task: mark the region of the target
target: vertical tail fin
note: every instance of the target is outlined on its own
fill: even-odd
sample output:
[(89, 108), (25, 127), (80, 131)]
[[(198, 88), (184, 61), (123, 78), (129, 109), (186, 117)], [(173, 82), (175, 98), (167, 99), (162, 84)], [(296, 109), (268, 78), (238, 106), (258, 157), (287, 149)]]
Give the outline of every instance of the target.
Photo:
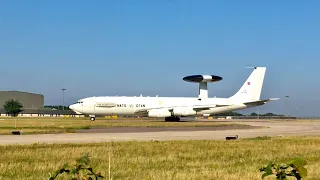
[(249, 77), (236, 94), (230, 97), (231, 100), (238, 102), (247, 102), (260, 100), (260, 97), (264, 79), (266, 70), (266, 67), (254, 67), (254, 69), (250, 76)]

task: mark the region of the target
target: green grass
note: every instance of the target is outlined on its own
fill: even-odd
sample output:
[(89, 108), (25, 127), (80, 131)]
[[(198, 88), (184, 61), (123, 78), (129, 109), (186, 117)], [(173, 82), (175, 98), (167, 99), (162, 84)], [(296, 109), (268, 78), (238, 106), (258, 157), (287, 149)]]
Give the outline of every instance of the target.
[(274, 138), (261, 140), (257, 139), (244, 139), (233, 141), (171, 141), (149, 142), (116, 142), (110, 143), (47, 145), (43, 144), (25, 145), (16, 145), (0, 146), (0, 179), (47, 179), (49, 173), (54, 171), (62, 167), (64, 163), (71, 162), (88, 152), (90, 155), (91, 163), (95, 170), (102, 172), (103, 175), (108, 176), (108, 159), (110, 153), (111, 161), (111, 176), (115, 179), (130, 179), (134, 180), (149, 179), (175, 179), (179, 180), (198, 179), (240, 180), (238, 179), (251, 180), (255, 180), (260, 179), (261, 175), (259, 168), (265, 165), (270, 161), (285, 162), (294, 157), (300, 157), (307, 160), (308, 179), (313, 180), (320, 179), (320, 137), (303, 137), (291, 138), (287, 137), (283, 138), (278, 137)]
[[(48, 118), (44, 117), (40, 118), (25, 118), (21, 117), (11, 118), (0, 118), (0, 135), (9, 134), (13, 131), (19, 130), (23, 131), (23, 134), (28, 134), (61, 133), (71, 133), (77, 130), (82, 129), (88, 129), (94, 127), (157, 127), (200, 127), (207, 126), (205, 127), (223, 126), (227, 126), (234, 125), (234, 123), (220, 123), (212, 121), (208, 122), (195, 121), (191, 122), (164, 122), (164, 120), (156, 119), (135, 119), (131, 118), (114, 120), (116, 119), (107, 119), (99, 118), (95, 121), (91, 121), (87, 118)], [(240, 126), (246, 126), (245, 124)]]
[(248, 140), (269, 140), (273, 137), (267, 136), (256, 136), (258, 137), (250, 138), (245, 138)]

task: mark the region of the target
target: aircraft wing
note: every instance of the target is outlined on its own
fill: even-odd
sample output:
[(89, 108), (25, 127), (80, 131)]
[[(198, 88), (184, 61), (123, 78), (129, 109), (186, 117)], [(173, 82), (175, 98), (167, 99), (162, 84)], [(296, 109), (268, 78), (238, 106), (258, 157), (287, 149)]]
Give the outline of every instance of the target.
[[(174, 109), (174, 108), (189, 107), (191, 106), (190, 105), (186, 105), (184, 106), (174, 106), (160, 107), (148, 108), (140, 109), (135, 111), (135, 114), (139, 115), (143, 115), (147, 114), (149, 110), (158, 109), (168, 109), (170, 111)], [(220, 105), (210, 104), (206, 104), (208, 105), (194, 105), (190, 107), (193, 108), (196, 111), (205, 110), (216, 107), (220, 107)]]
[(195, 106), (191, 107), (194, 109), (192, 110), (198, 111), (205, 110), (209, 110), (211, 108), (221, 107), (226, 106), (230, 106), (228, 105), (215, 105), (213, 106)]

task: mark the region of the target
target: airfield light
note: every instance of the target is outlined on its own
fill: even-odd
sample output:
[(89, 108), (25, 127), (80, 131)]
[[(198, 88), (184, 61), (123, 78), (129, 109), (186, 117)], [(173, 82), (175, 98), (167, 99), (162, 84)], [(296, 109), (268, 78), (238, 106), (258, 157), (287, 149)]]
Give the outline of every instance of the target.
[(63, 88), (62, 90), (63, 96), (63, 98), (62, 107), (64, 111), (64, 91), (67, 89)]
[(289, 95), (285, 96), (287, 100), (286, 103), (287, 101), (286, 106), (286, 111), (288, 112), (286, 112), (289, 119), (290, 114), (289, 116), (289, 106), (288, 108), (289, 104), (289, 96), (287, 96)]

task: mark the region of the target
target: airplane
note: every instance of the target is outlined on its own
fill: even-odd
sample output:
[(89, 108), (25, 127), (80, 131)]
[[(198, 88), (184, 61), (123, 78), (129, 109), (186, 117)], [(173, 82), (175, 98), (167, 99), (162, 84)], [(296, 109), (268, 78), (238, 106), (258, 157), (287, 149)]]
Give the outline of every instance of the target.
[(100, 115), (103, 116), (111, 115), (128, 116), (143, 116), (148, 117), (163, 118), (167, 121), (180, 121), (180, 117), (195, 116), (205, 116), (227, 112), (249, 108), (263, 105), (269, 101), (278, 100), (279, 98), (260, 99), (261, 92), (266, 71), (266, 67), (253, 67), (254, 69), (248, 78), (243, 84), (241, 88), (233, 96), (226, 98), (209, 98), (208, 96), (207, 83), (221, 80), (222, 78), (218, 76), (206, 75), (197, 75), (185, 77), (184, 80), (191, 82), (191, 81), (199, 83), (199, 93), (198, 97), (157, 97), (128, 96), (130, 97), (122, 96), (109, 96), (89, 97), (78, 100), (75, 104), (70, 105), (69, 108), (78, 114), (89, 115), (91, 121), (94, 121), (96, 116)]

